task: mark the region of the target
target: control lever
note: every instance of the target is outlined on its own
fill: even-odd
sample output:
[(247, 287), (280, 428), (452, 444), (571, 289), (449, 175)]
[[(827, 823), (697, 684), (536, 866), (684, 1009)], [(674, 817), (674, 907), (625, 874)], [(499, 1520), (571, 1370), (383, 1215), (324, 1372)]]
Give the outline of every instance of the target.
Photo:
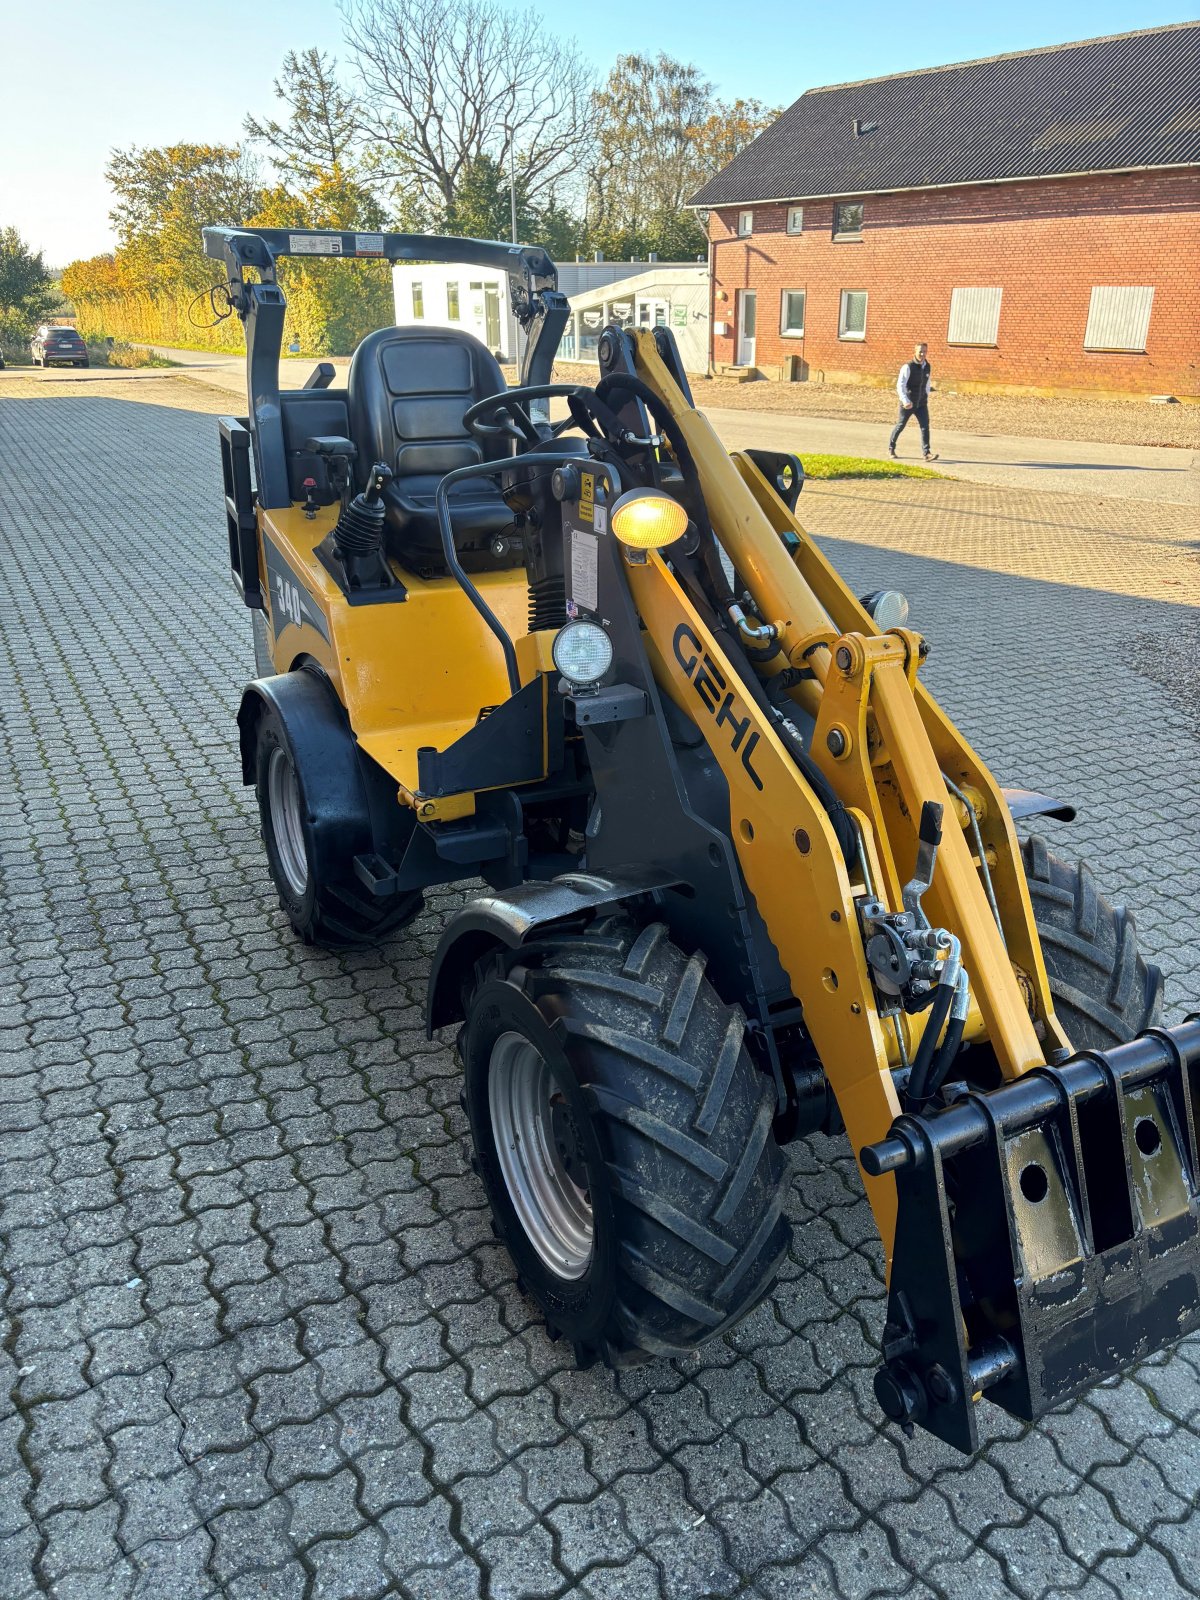
[(395, 474), (385, 463), (376, 462), (370, 470), (368, 484), (361, 497), (364, 505), (374, 507), (380, 504), (384, 490)]
[(930, 926), (921, 906), (922, 897), (931, 885), (935, 871), (937, 854), (942, 838), (942, 824), (944, 808), (940, 802), (926, 801), (923, 805), (920, 819), (918, 851), (913, 876), (904, 887), (902, 897), (904, 907), (921, 925)]
[(382, 495), (394, 474), (385, 463), (377, 462), (370, 468), (365, 488), (350, 501), (345, 500), (337, 524), (316, 552), (326, 561), (347, 592), (363, 589), (399, 591), (398, 598), (404, 599), (406, 591), (389, 567), (384, 550), (386, 510)]

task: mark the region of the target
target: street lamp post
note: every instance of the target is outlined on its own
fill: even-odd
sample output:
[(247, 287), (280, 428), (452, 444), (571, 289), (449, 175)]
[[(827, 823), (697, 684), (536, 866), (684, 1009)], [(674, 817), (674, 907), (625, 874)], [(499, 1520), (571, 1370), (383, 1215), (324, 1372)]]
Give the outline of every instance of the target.
[(513, 245), (518, 244), (517, 203), (515, 180), (515, 141), (510, 135), (509, 144), (509, 168), (510, 188), (511, 234)]

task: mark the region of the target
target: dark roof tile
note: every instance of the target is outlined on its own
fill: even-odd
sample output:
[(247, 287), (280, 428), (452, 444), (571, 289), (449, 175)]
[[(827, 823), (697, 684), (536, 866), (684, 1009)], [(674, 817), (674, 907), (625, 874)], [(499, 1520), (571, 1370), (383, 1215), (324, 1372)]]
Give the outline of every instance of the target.
[[(808, 91), (692, 198), (691, 204), (705, 208), (741, 202), (815, 198), (1131, 168), (1200, 164), (1200, 23), (1189, 23)], [(857, 134), (856, 124), (877, 124), (872, 132)]]

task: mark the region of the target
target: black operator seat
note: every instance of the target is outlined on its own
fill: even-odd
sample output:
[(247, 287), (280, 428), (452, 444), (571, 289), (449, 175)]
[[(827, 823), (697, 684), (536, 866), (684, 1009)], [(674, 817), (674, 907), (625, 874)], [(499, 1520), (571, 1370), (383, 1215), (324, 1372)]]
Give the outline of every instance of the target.
[[(364, 338), (352, 357), (348, 380), (351, 435), (358, 448), (356, 472), (361, 487), (372, 464), (382, 460), (395, 474), (385, 491), (388, 552), (402, 564), (417, 572), (445, 572), (434, 493), (444, 473), (485, 459), (484, 445), (465, 429), (462, 416), (474, 402), (505, 390), (506, 384), (496, 360), (479, 340), (461, 330), (403, 326), (380, 329)], [(501, 496), (496, 479), (478, 478), (453, 486), (449, 497), (456, 550), (464, 568), (520, 565), (523, 559), (520, 548), (496, 558), (489, 542), (513, 526), (513, 514)], [(509, 453), (502, 440), (486, 456), (489, 460)]]

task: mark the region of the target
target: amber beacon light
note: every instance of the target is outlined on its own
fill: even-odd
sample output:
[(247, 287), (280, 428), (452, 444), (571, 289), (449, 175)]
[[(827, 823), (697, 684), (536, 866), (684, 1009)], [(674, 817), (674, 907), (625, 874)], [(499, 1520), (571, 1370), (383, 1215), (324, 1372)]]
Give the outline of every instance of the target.
[(611, 527), (616, 538), (626, 545), (639, 550), (660, 549), (674, 542), (682, 536), (687, 526), (687, 513), (678, 502), (652, 489), (636, 489), (623, 494), (612, 504)]

